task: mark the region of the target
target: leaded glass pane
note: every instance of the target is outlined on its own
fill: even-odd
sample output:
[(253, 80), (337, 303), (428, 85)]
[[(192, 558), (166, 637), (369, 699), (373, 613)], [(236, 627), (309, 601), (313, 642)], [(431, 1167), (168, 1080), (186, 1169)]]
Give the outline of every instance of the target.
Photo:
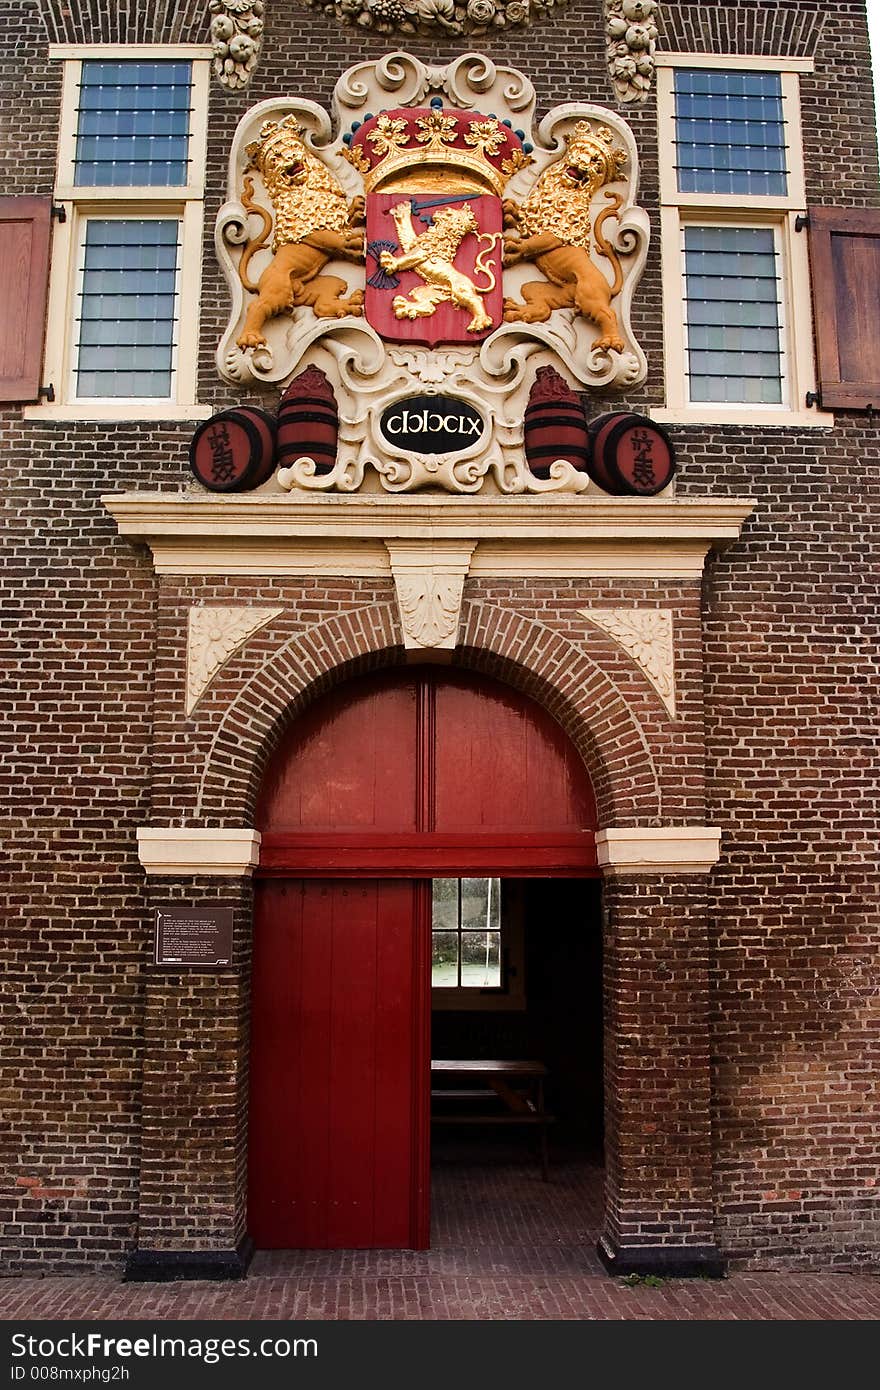
[(500, 925), (500, 881), (496, 879), (467, 879), (461, 879), (461, 926), (463, 930), (491, 928), (498, 929)]
[(675, 74), (676, 161), (679, 192), (782, 196), (787, 194), (787, 141), (779, 73), (690, 69), (678, 69)]
[(188, 155), (191, 96), (191, 63), (90, 62), (85, 61), (81, 68), (74, 180), (79, 187), (122, 186), (179, 187), (188, 184)]
[(463, 986), (478, 988), (500, 988), (501, 980), (500, 951), (500, 932), (468, 932), (463, 931), (461, 935), (461, 982)]
[(86, 224), (76, 325), (76, 398), (167, 399), (171, 397), (178, 300), (180, 225), (178, 218), (127, 219), (91, 218)]
[(432, 987), (458, 987), (458, 968), (459, 934), (455, 931), (434, 931), (432, 935)]
[(458, 929), (458, 897), (459, 881), (455, 879), (434, 879), (432, 886), (432, 925), (434, 930), (445, 929), (454, 931)]

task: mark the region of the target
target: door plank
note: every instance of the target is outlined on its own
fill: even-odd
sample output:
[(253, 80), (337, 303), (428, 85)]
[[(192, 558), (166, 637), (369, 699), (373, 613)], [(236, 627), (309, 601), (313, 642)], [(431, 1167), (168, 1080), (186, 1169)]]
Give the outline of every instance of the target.
[(377, 1136), (372, 1091), (376, 1068), (377, 964), (377, 915), (378, 885), (354, 882), (333, 886), (332, 954), (327, 977), (332, 977), (331, 1046), (328, 1128), (329, 1138), (326, 1242), (329, 1248), (364, 1248), (375, 1244), (374, 1197), (377, 1178)]

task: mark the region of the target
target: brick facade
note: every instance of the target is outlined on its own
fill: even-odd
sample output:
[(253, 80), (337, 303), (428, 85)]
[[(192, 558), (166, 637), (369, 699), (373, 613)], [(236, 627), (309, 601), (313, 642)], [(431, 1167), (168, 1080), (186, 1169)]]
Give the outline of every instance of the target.
[[(876, 709), (880, 450), (875, 420), (839, 414), (833, 431), (678, 425), (679, 497), (751, 496), (757, 504), (739, 542), (708, 558), (703, 582), (469, 578), (456, 663), (507, 680), (542, 702), (568, 731), (590, 769), (604, 826), (708, 824), (723, 828), (723, 859), (705, 878), (610, 876), (605, 885), (607, 1239), (618, 1246), (685, 1245), (758, 1266), (849, 1268), (876, 1262), (879, 1238), (875, 1159), (878, 978)], [(132, 1250), (233, 1252), (244, 1240), (250, 884), (240, 880), (165, 880), (145, 886), (134, 834), (141, 825), (250, 826), (261, 771), (283, 729), (309, 699), (356, 672), (403, 661), (402, 634), (390, 579), (157, 579), (147, 550), (121, 539), (99, 496), (128, 489), (182, 489), (190, 424), (39, 423), (10, 406), (0, 412), (7, 533), (2, 581), (8, 700), (0, 741), (8, 872), (0, 896), (7, 921), (1, 1219), (9, 1270), (119, 1269)], [(864, 6), (811, 3), (674, 4), (664, 0), (661, 39), (666, 49), (814, 56), (815, 72), (800, 79), (808, 201), (880, 206)], [(337, 76), (349, 65), (401, 45), (431, 63), (475, 46), (373, 37), (279, 0), (270, 0), (263, 59), (245, 92), (211, 91), (199, 399), (217, 408), (243, 402), (218, 379), (213, 357), (229, 304), (211, 242), (234, 127), (253, 103), (290, 90), (327, 105)], [(207, 24), (201, 4), (178, 5), (167, 24), (145, 3), (96, 33), (87, 6), (23, 0), (5, 15), (6, 56), (0, 74), (5, 193), (50, 193), (55, 169), (61, 73), (47, 42), (204, 42)], [(535, 81), (541, 109), (583, 96), (611, 106), (598, 5), (583, 0), (529, 31), (491, 40), (490, 56), (519, 67)], [(235, 971), (182, 978), (150, 971), (150, 903), (204, 894), (237, 907)], [(640, 198), (655, 232), (632, 318), (651, 365), (644, 388), (590, 397), (590, 412), (664, 402), (655, 104), (625, 109), (643, 161)], [(187, 612), (197, 602), (278, 606), (284, 611), (229, 660), (188, 721), (182, 717)], [(677, 713), (673, 722), (635, 664), (578, 609), (617, 602), (671, 609), (676, 626)]]

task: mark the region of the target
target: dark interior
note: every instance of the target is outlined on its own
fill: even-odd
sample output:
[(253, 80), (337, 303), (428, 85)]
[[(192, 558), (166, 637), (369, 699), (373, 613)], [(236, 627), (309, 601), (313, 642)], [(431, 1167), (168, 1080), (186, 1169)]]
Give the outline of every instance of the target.
[[(546, 1064), (545, 1107), (556, 1119), (549, 1131), (550, 1152), (581, 1153), (593, 1162), (601, 1160), (603, 1135), (601, 885), (598, 879), (533, 879), (505, 882), (505, 891), (521, 897), (524, 931), (524, 1008), (504, 1009), (432, 1010), (432, 1058), (536, 1059)], [(534, 1141), (528, 1131), (477, 1126), (451, 1130), (441, 1125), (432, 1130), (432, 1161), (477, 1158), (482, 1154), (522, 1155)]]

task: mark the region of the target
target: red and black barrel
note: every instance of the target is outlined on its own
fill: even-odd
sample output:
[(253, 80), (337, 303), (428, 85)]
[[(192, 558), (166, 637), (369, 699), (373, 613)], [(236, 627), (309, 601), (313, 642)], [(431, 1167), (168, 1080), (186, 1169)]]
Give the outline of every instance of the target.
[(339, 426), (337, 401), (333, 389), (324, 372), (315, 366), (310, 366), (291, 381), (281, 400), (278, 419), (278, 462), (280, 466), (290, 466), (298, 458), (306, 456), (314, 460), (316, 475), (326, 475), (335, 467)]
[(255, 407), (236, 407), (219, 412), (198, 427), (190, 443), (190, 466), (197, 480), (210, 491), (231, 492), (253, 490), (269, 479), (275, 467), (276, 422), (273, 416)]
[(592, 480), (601, 488), (615, 496), (654, 496), (668, 486), (675, 473), (675, 449), (666, 431), (649, 418), (638, 414), (617, 412), (602, 415), (589, 422), (590, 445), (587, 470)]
[(524, 416), (524, 448), (529, 469), (538, 478), (548, 478), (552, 462), (561, 459), (567, 461), (578, 471), (586, 470), (589, 447), (587, 421), (581, 400), (557, 371), (551, 365), (538, 368)]

